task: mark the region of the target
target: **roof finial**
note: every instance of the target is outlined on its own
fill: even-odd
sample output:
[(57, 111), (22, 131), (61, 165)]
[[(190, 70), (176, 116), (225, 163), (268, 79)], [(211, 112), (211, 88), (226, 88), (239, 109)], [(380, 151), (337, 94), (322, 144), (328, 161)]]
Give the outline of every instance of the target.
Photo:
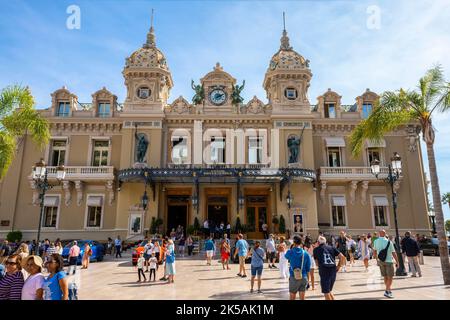
[(289, 37), (288, 39), (285, 23), (285, 12), (283, 12), (283, 32), (281, 40), (281, 44), (280, 49), (283, 50), (292, 50), (292, 48), (289, 43)]
[(147, 35), (147, 40), (143, 47), (146, 48), (154, 47), (155, 45), (155, 38), (153, 25), (154, 15), (154, 10), (152, 7), (151, 22), (151, 26), (149, 31)]

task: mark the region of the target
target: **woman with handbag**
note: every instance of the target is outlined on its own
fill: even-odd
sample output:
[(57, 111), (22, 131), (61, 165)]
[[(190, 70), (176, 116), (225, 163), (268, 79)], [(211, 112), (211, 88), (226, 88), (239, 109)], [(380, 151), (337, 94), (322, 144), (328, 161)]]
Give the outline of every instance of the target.
[(258, 278), (258, 293), (262, 293), (261, 288), (261, 279), (263, 268), (265, 256), (265, 252), (260, 246), (260, 241), (256, 241), (255, 244), (254, 248), (250, 251), (248, 252), (247, 257), (251, 256), (251, 286), (250, 293), (254, 293), (253, 292), (254, 283), (256, 275)]
[(92, 256), (92, 250), (88, 242), (85, 243), (85, 244), (83, 256), (82, 261), (82, 269), (87, 269), (89, 265), (89, 261), (91, 256)]

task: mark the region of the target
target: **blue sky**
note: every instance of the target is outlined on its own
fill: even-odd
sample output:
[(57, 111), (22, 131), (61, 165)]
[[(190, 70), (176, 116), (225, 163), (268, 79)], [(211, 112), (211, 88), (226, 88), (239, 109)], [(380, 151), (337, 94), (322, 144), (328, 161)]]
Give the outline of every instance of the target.
[[(175, 85), (171, 93), (171, 101), (182, 95), (191, 100), (190, 79), (197, 81), (218, 62), (239, 81), (246, 80), (244, 96), (248, 101), (255, 95), (266, 101), (262, 84), (263, 78), (271, 57), (278, 49), (282, 28), (282, 12), (286, 11), (286, 27), (293, 47), (309, 60), (313, 75), (309, 95), (311, 103), (316, 103), (316, 98), (330, 87), (341, 95), (344, 104), (351, 104), (367, 87), (376, 92), (400, 88), (414, 88), (421, 75), (436, 62), (442, 63), (446, 77), (450, 80), (450, 1), (443, 0), (413, 1), (278, 1), (129, 1), (112, 0), (10, 1), (1, 0), (0, 27), (0, 88), (12, 83), (19, 83), (30, 86), (39, 107), (49, 107), (50, 93), (65, 85), (78, 96), (80, 102), (90, 102), (92, 93), (104, 86), (117, 95), (120, 101), (124, 101), (125, 89), (121, 73), (125, 58), (144, 43), (150, 24), (151, 8), (155, 9), (154, 21), (157, 45), (166, 55)], [(450, 113), (436, 115), (434, 124), (437, 130), (436, 152), (441, 192), (450, 192), (450, 127), (446, 125), (450, 119)], [(78, 5), (81, 11), (81, 29), (72, 31), (65, 26), (69, 15), (66, 11), (69, 5)], [(368, 28), (367, 22), (371, 17), (371, 5), (380, 9), (380, 28)], [(450, 219), (450, 211), (446, 206), (446, 217)]]

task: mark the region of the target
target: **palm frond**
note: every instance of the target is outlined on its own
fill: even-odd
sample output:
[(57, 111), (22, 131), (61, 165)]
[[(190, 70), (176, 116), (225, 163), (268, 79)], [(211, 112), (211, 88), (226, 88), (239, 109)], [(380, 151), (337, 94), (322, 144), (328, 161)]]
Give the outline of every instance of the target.
[(374, 110), (368, 118), (360, 123), (353, 131), (350, 137), (350, 146), (353, 157), (357, 157), (361, 152), (364, 141), (367, 139), (377, 142), (381, 140), (385, 134), (402, 125), (409, 123), (417, 112), (417, 110), (411, 106), (415, 106), (415, 102), (410, 100), (411, 97), (415, 99), (418, 97), (407, 93), (407, 91), (401, 90), (398, 92), (387, 92), (383, 93), (378, 103), (374, 106)]
[(427, 71), (424, 77), (419, 80), (419, 86), (423, 99), (423, 108), (429, 111), (433, 103), (438, 99), (439, 99), (443, 84), (444, 84), (444, 78), (443, 71), (441, 65), (437, 65)]
[(433, 108), (430, 113), (434, 111), (436, 108), (440, 112), (445, 112), (449, 110), (450, 108), (450, 82), (447, 82), (442, 86), (441, 91), (441, 97), (437, 100), (436, 104)]
[(10, 135), (5, 131), (0, 131), (0, 181), (5, 175), (14, 158), (15, 153), (16, 149), (16, 141), (15, 137)]
[(13, 85), (5, 88), (0, 92), (0, 118), (10, 113), (14, 110), (18, 108), (26, 108), (34, 106), (34, 99), (30, 91), (27, 87), (23, 87), (18, 85)]

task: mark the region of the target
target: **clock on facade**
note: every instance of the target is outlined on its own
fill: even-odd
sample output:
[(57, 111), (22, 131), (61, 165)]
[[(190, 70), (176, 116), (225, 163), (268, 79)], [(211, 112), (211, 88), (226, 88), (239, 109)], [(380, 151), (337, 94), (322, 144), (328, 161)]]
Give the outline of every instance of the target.
[(224, 104), (227, 98), (227, 95), (225, 91), (221, 89), (213, 89), (209, 94), (209, 98), (212, 104), (213, 103), (215, 105), (220, 105)]
[(147, 99), (149, 96), (150, 98), (151, 90), (147, 87), (139, 87), (137, 91), (137, 96), (141, 99)]

